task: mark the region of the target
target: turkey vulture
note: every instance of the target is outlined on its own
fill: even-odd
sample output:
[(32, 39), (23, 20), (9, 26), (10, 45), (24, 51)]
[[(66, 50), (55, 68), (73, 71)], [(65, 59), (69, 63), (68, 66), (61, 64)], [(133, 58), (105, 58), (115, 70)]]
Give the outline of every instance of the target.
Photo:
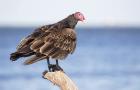
[[(64, 19), (56, 23), (48, 25), (45, 25), (36, 29), (34, 32), (23, 39), (21, 41), (17, 47), (17, 48), (16, 52), (12, 53), (10, 57), (10, 60), (15, 61), (19, 58), (22, 57), (30, 57), (23, 63), (26, 65), (32, 64), (38, 61), (45, 59), (47, 60), (49, 71), (52, 71), (52, 67), (55, 66), (55, 69), (62, 69), (58, 64), (58, 60), (62, 60), (66, 58), (68, 55), (73, 53), (76, 47), (76, 36), (75, 27), (78, 22), (78, 21), (82, 21), (85, 19), (82, 13), (81, 12), (77, 12), (70, 15)], [(49, 59), (50, 58), (57, 60), (55, 65), (50, 64)]]

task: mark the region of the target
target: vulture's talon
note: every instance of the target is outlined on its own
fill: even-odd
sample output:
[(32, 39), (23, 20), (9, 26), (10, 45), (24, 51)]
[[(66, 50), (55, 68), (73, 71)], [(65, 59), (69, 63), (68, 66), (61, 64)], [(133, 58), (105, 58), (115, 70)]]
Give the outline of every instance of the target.
[(63, 70), (60, 66), (53, 64), (51, 64), (47, 67), (49, 67), (49, 71), (52, 72), (59, 71), (63, 71)]
[(53, 72), (58, 71), (63, 71), (63, 70), (59, 65), (55, 65), (54, 69), (53, 67)]
[(53, 72), (53, 68), (56, 66), (53, 64), (49, 64), (48, 66), (49, 72)]

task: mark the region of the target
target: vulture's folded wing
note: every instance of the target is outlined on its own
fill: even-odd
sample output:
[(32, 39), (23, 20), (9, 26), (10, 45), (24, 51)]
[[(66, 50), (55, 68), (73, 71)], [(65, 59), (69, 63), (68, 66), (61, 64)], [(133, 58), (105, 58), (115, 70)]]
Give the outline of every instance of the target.
[(35, 39), (41, 37), (44, 33), (45, 31), (50, 30), (48, 29), (52, 26), (50, 25), (46, 25), (44, 26), (43, 26), (39, 28), (36, 29), (33, 33), (22, 39), (17, 47), (17, 51), (21, 52), (25, 52), (31, 49), (30, 48), (30, 47), (32, 43), (33, 43)]
[(56, 56), (62, 54), (63, 54), (62, 57), (64, 54), (64, 57), (68, 55), (69, 53), (73, 53), (74, 49), (75, 51), (76, 43), (76, 35), (74, 30), (69, 28), (66, 28), (62, 30), (58, 30), (54, 28), (55, 29), (48, 30), (44, 32), (44, 34), (40, 37), (35, 39), (30, 48), (31, 48), (34, 52), (43, 54), (47, 56), (53, 56), (51, 57)]

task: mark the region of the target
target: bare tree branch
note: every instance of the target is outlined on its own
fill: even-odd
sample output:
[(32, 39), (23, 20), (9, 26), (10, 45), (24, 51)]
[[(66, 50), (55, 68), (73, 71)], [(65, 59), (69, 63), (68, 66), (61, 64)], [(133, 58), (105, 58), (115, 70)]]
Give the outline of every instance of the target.
[(62, 71), (57, 71), (53, 72), (45, 72), (43, 78), (47, 79), (52, 82), (52, 83), (56, 85), (62, 90), (78, 90), (78, 89), (74, 82)]

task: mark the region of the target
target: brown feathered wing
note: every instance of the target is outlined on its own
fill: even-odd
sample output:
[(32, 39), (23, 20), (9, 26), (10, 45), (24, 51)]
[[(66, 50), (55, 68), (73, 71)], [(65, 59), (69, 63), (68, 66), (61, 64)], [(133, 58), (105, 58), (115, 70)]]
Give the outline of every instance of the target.
[(30, 49), (34, 51), (36, 53), (41, 55), (37, 56), (34, 56), (29, 59), (25, 61), (25, 64), (31, 64), (37, 61), (41, 60), (45, 58), (50, 57), (54, 59), (63, 59), (67, 57), (68, 55), (69, 54), (74, 52), (76, 45), (76, 34), (74, 30), (69, 28), (66, 28), (62, 30), (58, 30), (54, 28), (52, 29), (47, 30), (39, 37), (34, 39), (31, 44), (30, 47)]
[[(30, 48), (33, 43), (36, 39), (42, 37), (40, 36), (44, 35), (44, 32), (49, 29), (52, 25), (46, 25), (44, 26), (43, 26), (39, 28), (36, 29), (33, 33), (26, 37), (22, 39), (18, 46), (17, 47), (17, 51), (11, 54), (10, 58), (13, 62), (14, 61), (21, 57), (26, 57), (31, 56), (33, 57), (29, 58), (31, 60), (28, 60), (32, 62), (37, 60), (38, 58), (38, 60), (41, 59), (43, 55), (35, 53), (32, 49), (31, 51), (31, 48)], [(33, 55), (35, 56), (32, 56)]]

